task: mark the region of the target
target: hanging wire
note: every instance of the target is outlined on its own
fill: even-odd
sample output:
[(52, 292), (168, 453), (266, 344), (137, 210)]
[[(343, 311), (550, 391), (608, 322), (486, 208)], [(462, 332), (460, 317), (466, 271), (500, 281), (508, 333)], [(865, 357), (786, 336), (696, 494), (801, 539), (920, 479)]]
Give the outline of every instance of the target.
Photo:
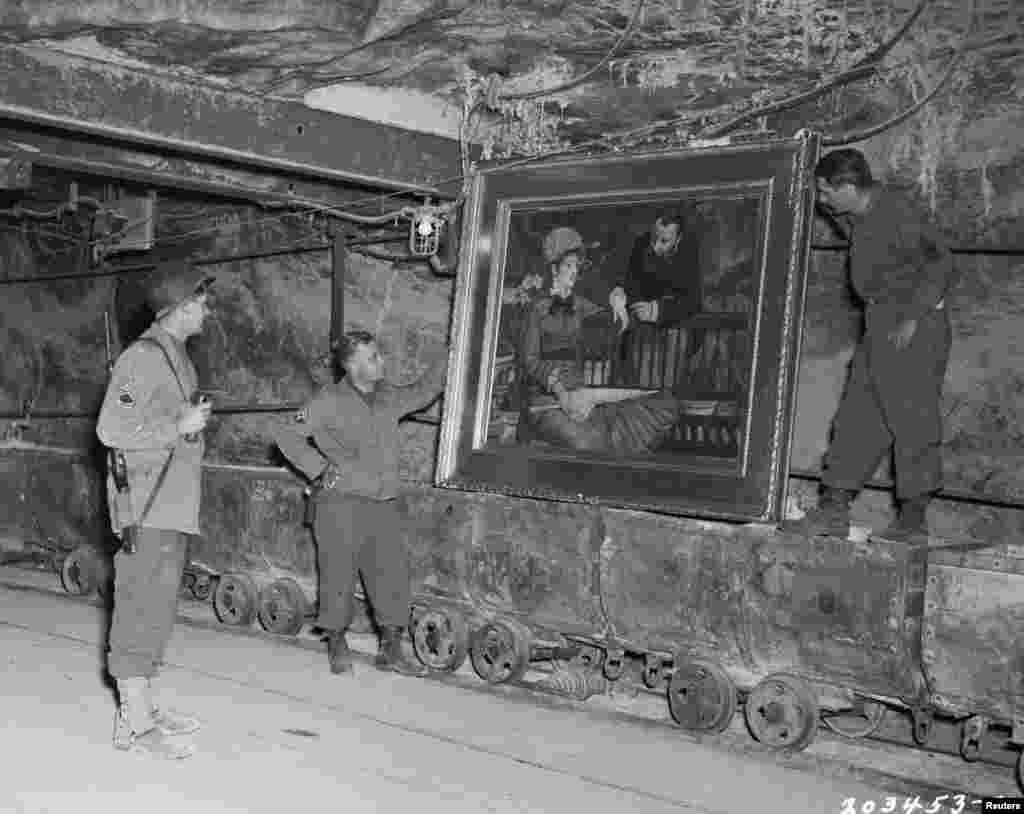
[(531, 91), (506, 94), (502, 93), (500, 99), (507, 101), (529, 100), (565, 91), (583, 84), (605, 67), (612, 58), (625, 44), (635, 31), (643, 10), (646, 4), (646, 0), (637, 0), (634, 12), (626, 27), (608, 51), (596, 65), (576, 78), (553, 87)]
[(943, 75), (936, 83), (929, 93), (905, 110), (889, 119), (877, 125), (859, 130), (821, 139), (824, 147), (838, 147), (865, 140), (882, 133), (898, 125), (915, 114), (936, 97), (941, 90), (947, 85), (963, 56), (963, 52), (958, 50), (951, 59), (947, 68)]
[(832, 90), (846, 85), (875, 73), (879, 62), (901, 41), (911, 27), (933, 0), (921, 0), (903, 23), (891, 37), (849, 69), (830, 80), (820, 84), (809, 90), (745, 112), (722, 124), (712, 127), (703, 136), (707, 138), (715, 138), (723, 136), (744, 124), (767, 115), (780, 112), (794, 108), (820, 97)]
[[(887, 73), (885, 69), (878, 70), (874, 64), (891, 50), (932, 0), (922, 0), (894, 35), (850, 70), (814, 89), (751, 111), (711, 130), (707, 137), (714, 137), (751, 119), (801, 104), (834, 88), (872, 72)], [(501, 163), (502, 169), (512, 169), (556, 158), (570, 157), (595, 149), (621, 150), (624, 141), (652, 135), (658, 131), (677, 126), (696, 117), (692, 112), (669, 119), (646, 123), (637, 127), (593, 138), (541, 155), (527, 156)], [(360, 215), (334, 206), (314, 204), (295, 204), (285, 213), (270, 215), (250, 221), (249, 225), (280, 222), (297, 216), (322, 214), (365, 225), (381, 225), (408, 216), (414, 208), (405, 207), (375, 216)], [(833, 146), (870, 137), (909, 118), (935, 96), (950, 78), (964, 51), (963, 42), (953, 56), (945, 74), (928, 95), (904, 112), (882, 124), (865, 130), (825, 139), (826, 146)], [(632, 32), (647, 0), (639, 0), (629, 25), (596, 68), (561, 86), (520, 94), (501, 96), (505, 99), (526, 99), (554, 93), (583, 82), (610, 58)], [(225, 227), (215, 226), (190, 230), (161, 241), (162, 245), (178, 243), (188, 238), (221, 233)], [(371, 204), (382, 204), (391, 199), (409, 195), (407, 191), (398, 190), (355, 200), (348, 205), (354, 208)], [(434, 187), (439, 188), (466, 181), (472, 171), (464, 157), (460, 173), (434, 182)], [(467, 152), (468, 132), (459, 136), (463, 154)], [(466, 193), (464, 189), (455, 199), (453, 207), (460, 203)], [(79, 251), (83, 245), (77, 244), (67, 251)], [(85, 245), (99, 245), (103, 238)], [(182, 221), (190, 216), (180, 215)], [(386, 35), (380, 41), (392, 38)]]
[(877, 125), (821, 139), (824, 147), (837, 147), (865, 140), (893, 128), (914, 115), (935, 98), (946, 86), (953, 76), (956, 69), (965, 55), (968, 42), (977, 25), (977, 18), (973, 14), (969, 17), (967, 30), (962, 35), (959, 44), (949, 61), (946, 70), (930, 91), (904, 111)]
[(288, 72), (264, 86), (264, 95), (270, 95), (276, 90), (294, 79), (309, 75), (311, 70), (315, 71), (337, 62), (350, 56), (379, 44), (399, 39), (420, 28), (458, 16), (463, 13), (466, 7), (445, 10), (425, 18), (417, 19), (399, 28), (349, 48), (341, 53), (324, 60), (306, 65), (304, 68)]

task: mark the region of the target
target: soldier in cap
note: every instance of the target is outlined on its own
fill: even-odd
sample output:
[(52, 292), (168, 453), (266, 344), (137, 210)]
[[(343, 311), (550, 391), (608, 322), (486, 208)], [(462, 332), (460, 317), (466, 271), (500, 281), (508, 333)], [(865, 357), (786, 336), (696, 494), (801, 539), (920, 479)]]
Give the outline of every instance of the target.
[(114, 611), (109, 635), (108, 670), (116, 682), (119, 699), (114, 738), (115, 748), (146, 751), (167, 758), (187, 757), (193, 746), (182, 737), (197, 731), (199, 722), (154, 704), (151, 683), (159, 669), (173, 627), (179, 589), (190, 535), (198, 534), (202, 458), (204, 451), (202, 432), (210, 418), (210, 404), (197, 398), (197, 371), (186, 350), (186, 339), (199, 334), (208, 315), (207, 290), (212, 280), (190, 265), (167, 263), (157, 267), (146, 282), (147, 301), (156, 316), (151, 326), (117, 358), (98, 419), (97, 436), (111, 452), (112, 464), (107, 486), (112, 528), (123, 544), (115, 556)]
[(402, 416), (428, 405), (442, 389), (447, 365), (447, 355), (441, 355), (416, 383), (399, 387), (384, 381), (383, 366), (376, 338), (366, 331), (356, 330), (345, 333), (335, 350), (346, 375), (339, 382), (326, 385), (296, 414), (292, 423), (278, 428), (273, 437), (285, 457), (307, 477), (318, 482), (313, 529), (317, 547), (319, 579), (319, 626), (327, 632), (328, 661), (333, 674), (351, 673), (351, 655), (344, 635), (353, 618), (353, 596), (357, 576), (361, 575), (382, 636), (375, 666), (381, 670), (422, 677), (426, 668), (406, 657), (402, 649), (403, 632), (410, 613), (410, 575), (402, 538), (402, 520), (394, 502), (398, 492), (398, 421)]
[(956, 280), (951, 255), (928, 213), (913, 199), (895, 189), (888, 189), (876, 183), (863, 153), (844, 147), (822, 157), (815, 170), (819, 205), (838, 233), (850, 241), (849, 269), (852, 286), (865, 307), (865, 332), (852, 360), (848, 382), (833, 422), (833, 435), (825, 463), (820, 504), (803, 518), (782, 523), (782, 531), (817, 536), (848, 536), (850, 525), (850, 505), (887, 452), (892, 451), (899, 511), (895, 522), (874, 536), (894, 542), (927, 544), (926, 509), (931, 497), (942, 485), (942, 421), (940, 399), (951, 347), (951, 326), (944, 300)]

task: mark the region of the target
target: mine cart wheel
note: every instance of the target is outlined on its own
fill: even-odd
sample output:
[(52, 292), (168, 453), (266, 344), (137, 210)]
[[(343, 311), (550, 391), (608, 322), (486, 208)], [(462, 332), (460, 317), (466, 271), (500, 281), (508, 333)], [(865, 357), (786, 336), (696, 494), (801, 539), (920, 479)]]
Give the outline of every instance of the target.
[(440, 608), (428, 609), (411, 623), (413, 649), (420, 661), (429, 669), (441, 672), (456, 672), (464, 663), (468, 654), (469, 636), (467, 624), (462, 614), (457, 611)]
[(219, 621), (227, 625), (243, 627), (250, 625), (255, 617), (258, 595), (255, 584), (249, 576), (242, 574), (227, 574), (220, 579), (213, 597), (214, 610)]
[(507, 620), (496, 620), (477, 630), (471, 638), (470, 657), (473, 668), (481, 678), (489, 683), (496, 684), (519, 679), (525, 674), (529, 664), (531, 635), (528, 629), (518, 623)]
[(61, 566), (61, 580), (64, 590), (70, 594), (80, 596), (87, 596), (91, 594), (97, 589), (99, 581), (99, 556), (92, 546), (82, 544), (73, 549), (64, 559)]
[(190, 586), (190, 590), (195, 599), (201, 601), (206, 601), (211, 597), (214, 587), (214, 578), (207, 575), (197, 574)]
[(677, 661), (667, 689), (669, 709), (673, 719), (685, 729), (704, 732), (719, 733), (727, 729), (734, 718), (737, 708), (737, 692), (735, 686), (725, 670), (712, 661), (697, 659)]
[(308, 602), (301, 588), (295, 580), (290, 578), (281, 578), (264, 586), (259, 592), (257, 605), (259, 622), (266, 631), (281, 635), (294, 636), (300, 631), (305, 621), (308, 607)]
[(756, 685), (747, 698), (745, 708), (745, 716), (752, 735), (757, 741), (778, 749), (802, 750), (812, 742), (816, 734), (818, 723), (819, 707), (814, 692), (804, 680), (789, 674), (777, 673), (768, 676)]

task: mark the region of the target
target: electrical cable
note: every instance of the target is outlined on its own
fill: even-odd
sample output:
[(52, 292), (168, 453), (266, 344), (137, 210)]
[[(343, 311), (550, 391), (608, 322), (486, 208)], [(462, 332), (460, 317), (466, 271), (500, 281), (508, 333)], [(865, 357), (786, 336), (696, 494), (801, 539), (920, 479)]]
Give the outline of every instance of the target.
[[(621, 149), (620, 141), (652, 134), (658, 130), (677, 125), (695, 116), (692, 112), (667, 120), (652, 122), (631, 129), (586, 140), (571, 146), (542, 155), (528, 156), (506, 162), (500, 166), (509, 169), (559, 157), (570, 157), (593, 148)], [(377, 225), (389, 222), (408, 214), (410, 208), (406, 207), (376, 216), (362, 216), (333, 206), (309, 204), (301, 204), (281, 215), (273, 215), (251, 221), (250, 225), (269, 222), (280, 222), (287, 218), (323, 214), (367, 225)], [(900, 28), (898, 33), (861, 62), (879, 58), (887, 53), (931, 0), (922, 0)], [(898, 117), (875, 128), (852, 135), (858, 140), (868, 137), (862, 133), (875, 134), (881, 128), (890, 127), (908, 117), (933, 98), (941, 87), (941, 82), (926, 98)], [(390, 199), (407, 195), (407, 191), (394, 191), (354, 201), (349, 206), (356, 207), (366, 204), (383, 203)], [(162, 244), (175, 243), (189, 237), (219, 233), (224, 227), (209, 227), (181, 233), (168, 240), (161, 241)], [(434, 182), (437, 188), (464, 181), (469, 176), (465, 165), (462, 173)], [(804, 94), (773, 104), (777, 106), (797, 99), (799, 104), (805, 101), (808, 94), (825, 92), (820, 87)], [(639, 0), (633, 19), (637, 20), (646, 0)], [(743, 115), (749, 118), (763, 115), (764, 107)], [(558, 88), (532, 92), (536, 95), (557, 92)], [(952, 74), (953, 63), (947, 71), (947, 77)], [(852, 137), (847, 135), (836, 137), (842, 139)], [(956, 60), (963, 52), (958, 50)], [(76, 245), (73, 250), (80, 250), (80, 246)], [(734, 125), (736, 119), (726, 125)], [(833, 83), (842, 78), (837, 76)], [(585, 81), (582, 76), (576, 80)], [(833, 144), (828, 139), (825, 144)], [(462, 199), (462, 194), (455, 201)], [(631, 28), (622, 33), (627, 34)]]
[(921, 0), (903, 23), (889, 39), (853, 66), (832, 79), (809, 90), (748, 111), (710, 129), (703, 135), (707, 138), (715, 138), (723, 136), (741, 125), (760, 117), (794, 108), (813, 100), (836, 88), (844, 86), (867, 76), (877, 70), (877, 63), (886, 56), (905, 35), (909, 29), (933, 0)]
[(865, 140), (888, 130), (896, 126), (912, 116), (934, 99), (950, 80), (963, 55), (963, 50), (958, 50), (951, 59), (944, 74), (927, 94), (904, 111), (877, 125), (856, 131), (852, 131), (836, 136), (822, 138), (823, 147), (837, 147)]
[(637, 0), (634, 12), (626, 27), (621, 33), (613, 45), (596, 65), (576, 78), (550, 88), (540, 89), (534, 91), (513, 93), (509, 94), (502, 93), (499, 98), (508, 101), (530, 100), (562, 92), (577, 87), (587, 81), (604, 67), (633, 34), (647, 0)]
[(414, 20), (399, 28), (352, 47), (335, 56), (306, 65), (303, 69), (288, 72), (264, 87), (264, 95), (269, 95), (279, 88), (293, 79), (302, 77), (312, 71), (325, 67), (376, 45), (398, 39), (423, 26), (432, 24), (461, 14), (466, 9), (460, 8), (446, 10), (428, 17)]
[[(321, 77), (321, 81), (304, 89), (306, 93), (342, 82), (356, 81), (385, 73), (399, 66), (391, 64), (383, 68), (359, 74), (342, 74), (325, 77)], [(397, 82), (416, 72), (425, 66), (446, 58), (445, 54), (437, 54), (423, 60), (402, 72), (378, 83), (378, 85), (389, 85)]]

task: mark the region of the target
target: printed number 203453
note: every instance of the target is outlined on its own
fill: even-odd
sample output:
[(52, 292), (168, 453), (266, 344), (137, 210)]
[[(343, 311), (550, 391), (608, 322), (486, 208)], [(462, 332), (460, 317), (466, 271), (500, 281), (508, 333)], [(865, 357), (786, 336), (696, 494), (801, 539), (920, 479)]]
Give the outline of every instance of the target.
[[(860, 802), (855, 798), (844, 798), (839, 814), (939, 814), (945, 810), (952, 814), (963, 814), (969, 802), (964, 794), (940, 795), (930, 801), (922, 801), (919, 796), (900, 798), (893, 796), (888, 796), (879, 801), (867, 799)], [(981, 801), (969, 801), (975, 803)]]

